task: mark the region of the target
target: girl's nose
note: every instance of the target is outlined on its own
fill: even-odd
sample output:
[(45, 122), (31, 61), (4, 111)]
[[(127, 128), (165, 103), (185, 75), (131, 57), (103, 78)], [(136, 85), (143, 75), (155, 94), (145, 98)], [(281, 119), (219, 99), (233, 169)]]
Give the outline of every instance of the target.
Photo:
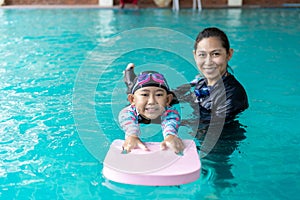
[(155, 95), (151, 95), (153, 94), (149, 95), (148, 102), (148, 104), (155, 104), (156, 102)]

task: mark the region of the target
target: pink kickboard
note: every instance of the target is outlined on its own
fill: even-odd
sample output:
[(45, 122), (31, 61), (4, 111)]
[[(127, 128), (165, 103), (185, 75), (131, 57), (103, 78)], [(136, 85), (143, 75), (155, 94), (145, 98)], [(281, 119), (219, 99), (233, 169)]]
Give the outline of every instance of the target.
[(200, 177), (200, 173), (201, 165), (194, 141), (192, 140), (183, 140), (185, 147), (182, 156), (176, 154), (170, 149), (164, 151), (160, 149), (160, 142), (151, 142), (145, 143), (150, 150), (149, 152), (138, 148), (133, 150), (127, 154), (122, 154), (122, 146), (125, 140), (114, 140), (112, 143), (104, 161), (103, 174), (107, 179), (121, 183), (139, 185), (157, 186), (178, 185), (184, 184), (195, 181)]

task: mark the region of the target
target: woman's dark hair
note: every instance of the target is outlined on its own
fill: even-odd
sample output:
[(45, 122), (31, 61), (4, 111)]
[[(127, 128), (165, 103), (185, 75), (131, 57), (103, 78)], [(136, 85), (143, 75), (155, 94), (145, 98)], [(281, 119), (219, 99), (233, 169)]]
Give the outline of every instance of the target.
[(227, 54), (229, 52), (230, 46), (228, 38), (226, 34), (221, 30), (215, 27), (209, 27), (200, 32), (197, 37), (195, 41), (194, 48), (195, 51), (197, 48), (198, 43), (204, 38), (214, 37), (218, 37), (221, 41), (222, 45), (226, 50)]

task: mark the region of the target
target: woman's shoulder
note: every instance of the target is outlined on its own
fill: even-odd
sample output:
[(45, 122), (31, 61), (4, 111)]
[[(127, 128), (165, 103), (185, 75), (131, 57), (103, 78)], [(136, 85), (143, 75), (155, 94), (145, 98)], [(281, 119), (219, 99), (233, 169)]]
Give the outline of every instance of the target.
[(230, 74), (226, 80), (225, 82), (224, 80), (224, 84), (226, 91), (226, 95), (232, 99), (233, 100), (235, 100), (246, 106), (243, 107), (248, 107), (248, 99), (246, 91), (243, 86), (234, 76)]
[(228, 74), (223, 81), (224, 83), (225, 88), (230, 88), (239, 90), (241, 90), (239, 89), (244, 90), (244, 88), (240, 82), (236, 79), (234, 75), (230, 74)]

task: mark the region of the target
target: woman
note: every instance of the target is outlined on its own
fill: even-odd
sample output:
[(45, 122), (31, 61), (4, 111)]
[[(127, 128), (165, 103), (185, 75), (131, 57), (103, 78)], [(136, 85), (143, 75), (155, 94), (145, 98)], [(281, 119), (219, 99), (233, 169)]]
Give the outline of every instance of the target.
[(236, 117), (236, 115), (248, 108), (248, 100), (247, 95), (242, 85), (237, 81), (233, 75), (228, 72), (229, 67), (228, 63), (232, 57), (233, 53), (233, 49), (230, 48), (229, 40), (224, 32), (217, 28), (211, 27), (213, 28), (207, 28), (200, 32), (197, 37), (194, 46), (194, 50), (193, 52), (195, 61), (198, 68), (200, 70), (204, 77), (192, 82), (191, 85), (195, 87), (195, 93), (197, 101), (199, 105), (200, 122), (209, 122), (212, 118), (214, 116), (218, 118), (225, 118), (226, 123)]
[[(220, 188), (233, 187), (235, 183), (233, 180), (234, 175), (231, 171), (232, 165), (230, 161), (231, 154), (238, 148), (240, 142), (246, 138), (244, 126), (236, 120), (236, 116), (248, 108), (248, 99), (244, 88), (228, 70), (229, 67), (228, 63), (232, 57), (234, 51), (230, 47), (229, 41), (225, 33), (221, 30), (215, 27), (211, 27), (205, 29), (199, 33), (196, 39), (193, 52), (195, 61), (198, 68), (204, 77), (193, 80), (191, 85), (195, 87), (195, 94), (199, 107), (199, 115), (200, 123), (196, 125), (198, 129), (195, 136), (199, 141), (200, 145), (196, 146), (204, 156), (202, 160), (202, 172), (204, 176), (209, 171), (213, 168), (214, 173), (213, 184)], [(184, 100), (191, 99), (184, 95)], [(177, 91), (181, 94), (184, 90), (179, 90)], [(190, 121), (186, 124), (193, 126)], [(178, 98), (183, 96), (177, 93)]]

